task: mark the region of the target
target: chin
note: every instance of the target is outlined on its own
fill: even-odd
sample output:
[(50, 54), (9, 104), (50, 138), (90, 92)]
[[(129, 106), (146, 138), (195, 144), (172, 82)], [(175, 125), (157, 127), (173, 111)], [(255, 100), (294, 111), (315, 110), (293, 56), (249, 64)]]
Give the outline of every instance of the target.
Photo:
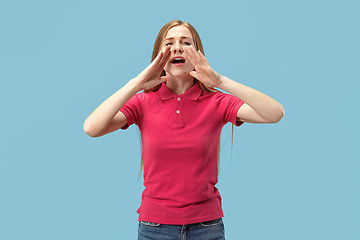
[(178, 68), (180, 69), (169, 68), (165, 68), (166, 75), (176, 77), (184, 77), (188, 76), (190, 71), (192, 71), (192, 68), (187, 69), (183, 68), (183, 69)]
[(178, 77), (185, 77), (189, 75), (188, 72), (172, 71), (171, 72), (167, 72), (165, 73), (169, 76)]

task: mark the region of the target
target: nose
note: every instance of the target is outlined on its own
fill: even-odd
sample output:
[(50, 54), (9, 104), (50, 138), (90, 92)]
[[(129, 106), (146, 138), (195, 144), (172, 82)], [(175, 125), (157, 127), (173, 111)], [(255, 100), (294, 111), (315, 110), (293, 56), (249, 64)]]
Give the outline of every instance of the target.
[(178, 42), (174, 44), (174, 50), (173, 48), (174, 53), (178, 53), (176, 52), (181, 53), (183, 52), (182, 44)]

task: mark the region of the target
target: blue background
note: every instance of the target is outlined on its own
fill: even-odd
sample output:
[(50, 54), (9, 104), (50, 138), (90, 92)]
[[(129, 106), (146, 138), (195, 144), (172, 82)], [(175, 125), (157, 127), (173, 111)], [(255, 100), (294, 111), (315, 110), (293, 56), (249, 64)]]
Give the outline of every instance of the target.
[(39, 240), (76, 239), (137, 239), (137, 211), (141, 200), (142, 180), (138, 180), (141, 153), (139, 132), (136, 126), (97, 138), (88, 137), (83, 130), (83, 122), (96, 107), (144, 69), (150, 62), (153, 44), (158, 31), (167, 22), (174, 19), (188, 21), (198, 30), (203, 42), (207, 59), (217, 72), (265, 93), (282, 103), (286, 111), (285, 117), (277, 124), (246, 124), (234, 130), (234, 150), (231, 152), (231, 125), (226, 125), (222, 133), (221, 165), (218, 187), (223, 199), (224, 219), (227, 239), (262, 240), (360, 240), (360, 156), (359, 152), (360, 114), (359, 1), (306, 0), (298, 1), (131, 1), (14, 1), (0, 2), (1, 149), (0, 157), (0, 239), (7, 240), (33, 239)]

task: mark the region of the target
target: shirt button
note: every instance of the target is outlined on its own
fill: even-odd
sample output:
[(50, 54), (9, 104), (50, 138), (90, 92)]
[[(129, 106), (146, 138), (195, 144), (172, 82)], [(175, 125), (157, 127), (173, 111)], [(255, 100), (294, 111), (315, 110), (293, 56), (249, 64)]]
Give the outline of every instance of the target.
[(180, 101), (182, 99), (179, 97), (178, 96), (177, 101)]
[(179, 114), (180, 112), (180, 110), (176, 110), (176, 113)]

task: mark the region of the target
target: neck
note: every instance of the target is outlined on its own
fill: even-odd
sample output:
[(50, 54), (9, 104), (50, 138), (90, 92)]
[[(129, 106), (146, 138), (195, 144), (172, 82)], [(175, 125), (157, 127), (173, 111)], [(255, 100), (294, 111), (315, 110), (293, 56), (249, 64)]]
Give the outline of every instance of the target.
[(175, 93), (175, 94), (180, 95), (184, 93), (190, 89), (194, 84), (194, 79), (192, 76), (188, 75), (184, 76), (186, 77), (181, 77), (169, 76), (169, 80), (166, 82), (166, 86)]

